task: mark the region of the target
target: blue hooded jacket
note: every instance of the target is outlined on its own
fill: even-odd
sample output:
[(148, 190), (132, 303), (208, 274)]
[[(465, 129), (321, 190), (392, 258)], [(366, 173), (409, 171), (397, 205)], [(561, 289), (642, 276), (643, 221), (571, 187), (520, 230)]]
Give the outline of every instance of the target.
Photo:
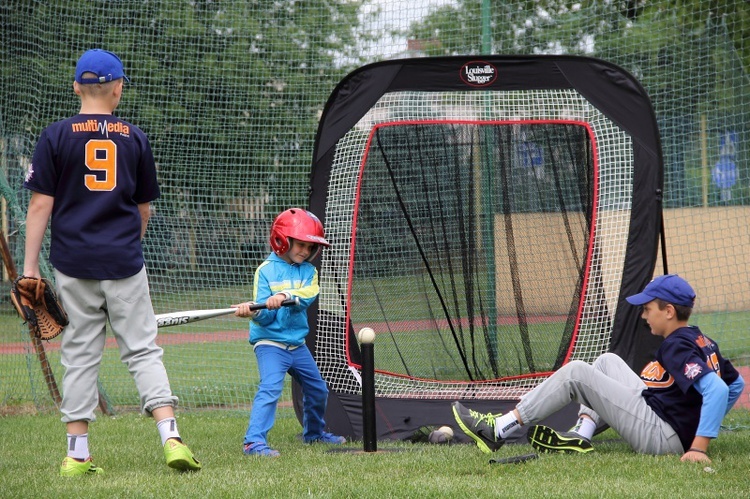
[(280, 308), (276, 310), (263, 309), (250, 321), (250, 343), (254, 344), (261, 340), (269, 340), (292, 346), (302, 345), (309, 331), (307, 316), (307, 309), (315, 300), (319, 294), (318, 275), (316, 267), (307, 261), (300, 264), (290, 264), (272, 252), (267, 259), (259, 266), (254, 276), (253, 301), (263, 303), (271, 296), (280, 293), (286, 294), (288, 298), (299, 298), (299, 305)]

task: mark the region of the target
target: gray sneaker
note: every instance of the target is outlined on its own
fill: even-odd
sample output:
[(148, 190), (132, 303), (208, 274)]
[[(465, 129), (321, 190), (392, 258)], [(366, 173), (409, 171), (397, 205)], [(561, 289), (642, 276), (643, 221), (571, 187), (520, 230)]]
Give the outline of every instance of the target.
[(536, 425), (529, 428), (527, 438), (530, 444), (538, 451), (544, 453), (586, 453), (594, 450), (590, 441), (579, 434), (571, 431), (565, 432), (558, 432), (546, 426), (540, 425)]
[(473, 439), (481, 450), (486, 453), (490, 453), (495, 451), (503, 445), (505, 441), (501, 438), (497, 437), (495, 433), (495, 419), (502, 414), (482, 413), (464, 407), (460, 402), (457, 401), (452, 404), (452, 408), (455, 420), (464, 433)]

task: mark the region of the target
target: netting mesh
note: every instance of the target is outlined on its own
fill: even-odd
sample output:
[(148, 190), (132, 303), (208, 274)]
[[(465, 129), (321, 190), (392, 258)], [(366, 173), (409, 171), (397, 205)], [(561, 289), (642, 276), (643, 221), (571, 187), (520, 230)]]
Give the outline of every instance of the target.
[(326, 217), (332, 249), (323, 256), (317, 346), (322, 371), (335, 391), (358, 393), (358, 379), (340, 367), (349, 316), (355, 330), (367, 326), (379, 332), (376, 351), (377, 389), (381, 396), (461, 398), (469, 389), (474, 397), (515, 397), (571, 358), (591, 361), (606, 350), (619, 291), (629, 225), (633, 170), (632, 140), (574, 90), (473, 93), (461, 92), (391, 92), (382, 97), (348, 134), (338, 141), (329, 181)]
[[(20, 186), (40, 131), (49, 123), (75, 113), (79, 105), (70, 88), (77, 56), (96, 45), (120, 54), (131, 80), (116, 114), (142, 128), (152, 141), (162, 189), (145, 243), (156, 312), (221, 307), (249, 297), (254, 268), (268, 253), (266, 237), (273, 216), (287, 207), (306, 204), (311, 157), (318, 118), (331, 89), (353, 68), (380, 59), (409, 56), (493, 53), (521, 54), (560, 53), (593, 55), (620, 65), (640, 79), (651, 96), (660, 126), (665, 157), (669, 270), (686, 276), (700, 294), (694, 321), (720, 342), (724, 353), (741, 365), (749, 364), (750, 346), (745, 319), (750, 303), (746, 277), (750, 270), (748, 212), (748, 117), (749, 106), (747, 2), (610, 1), (481, 2), (456, 0), (305, 1), (281, 0), (273, 2), (160, 0), (145, 2), (6, 0), (0, 6), (0, 145), (2, 224), (18, 268), (23, 269), (23, 224), (28, 195)], [(165, 330), (160, 336), (172, 385), (184, 408), (212, 406), (243, 407), (251, 401), (257, 380), (243, 320), (219, 319)], [(0, 406), (31, 404), (43, 410), (54, 405), (27, 332), (9, 303), (5, 278), (0, 311)], [(115, 348), (107, 348), (101, 375), (102, 392), (114, 406), (134, 406), (139, 398)], [(602, 191), (599, 198), (617, 209), (599, 211), (598, 234), (618, 231), (619, 201)], [(624, 250), (615, 235), (601, 238), (601, 254), (616, 255)], [(44, 344), (56, 379), (62, 376), (56, 341)], [(352, 199), (357, 179), (341, 180), (333, 197)], [(605, 303), (617, 282), (604, 280), (598, 285)], [(334, 234), (348, 221), (343, 216), (325, 221)], [(628, 145), (609, 144), (606, 154), (622, 155)], [(580, 344), (574, 352), (602, 349), (603, 344)], [(586, 230), (572, 217), (570, 224), (577, 235)], [(495, 119), (512, 121), (531, 117), (507, 115)], [(544, 116), (544, 100), (533, 103)], [(361, 293), (368, 288), (358, 284), (351, 291)], [(460, 118), (446, 111), (446, 120)]]

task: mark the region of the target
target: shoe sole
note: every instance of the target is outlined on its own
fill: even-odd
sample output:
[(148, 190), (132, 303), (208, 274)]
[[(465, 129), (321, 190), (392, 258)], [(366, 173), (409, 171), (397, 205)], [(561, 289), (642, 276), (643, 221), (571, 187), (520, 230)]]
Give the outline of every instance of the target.
[(487, 454), (491, 454), (493, 451), (480, 436), (477, 435), (466, 426), (460, 416), (455, 406), (453, 406), (452, 411), (455, 419), (457, 423), (464, 433), (470, 437), (474, 440), (481, 451)]
[(72, 471), (67, 471), (69, 470), (63, 471), (61, 469), (60, 476), (63, 477), (69, 477), (88, 476), (92, 476), (101, 474), (105, 473), (102, 471), (98, 471), (90, 469), (82, 472), (76, 471), (78, 470)]
[(269, 447), (267, 447), (263, 450), (259, 451), (246, 451), (243, 447), (243, 454), (246, 456), (257, 456), (265, 458), (276, 458), (280, 457), (280, 452), (276, 450)]
[(166, 464), (171, 468), (180, 471), (199, 471), (202, 467), (201, 465), (184, 458), (179, 458), (171, 461)]
[(591, 443), (582, 438), (571, 438), (562, 436), (554, 430), (548, 427), (541, 425), (537, 425), (529, 429), (527, 436), (529, 443), (538, 451), (544, 453), (587, 453), (593, 451), (594, 449)]
[(276, 458), (280, 457), (280, 454), (277, 450), (275, 453), (269, 452), (255, 452), (253, 453), (243, 452), (244, 455), (249, 456), (256, 456), (266, 458)]
[(60, 476), (63, 477), (91, 476), (95, 475), (104, 474), (104, 470), (98, 467), (89, 461), (89, 466), (84, 470), (82, 466), (65, 467), (61, 466), (60, 472)]

